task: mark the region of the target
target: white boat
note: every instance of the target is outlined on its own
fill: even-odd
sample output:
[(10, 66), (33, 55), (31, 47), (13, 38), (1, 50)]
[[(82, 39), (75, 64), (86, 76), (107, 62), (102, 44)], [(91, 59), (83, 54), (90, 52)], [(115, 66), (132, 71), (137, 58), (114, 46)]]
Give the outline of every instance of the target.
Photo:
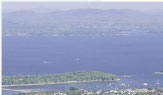
[(143, 83), (144, 86), (147, 86), (149, 84), (147, 83)]
[(127, 84), (121, 83), (122, 86), (125, 86)]
[(163, 71), (159, 72), (155, 72), (155, 74), (163, 74)]
[(42, 63), (46, 64), (50, 62), (47, 61), (43, 61)]
[(155, 83), (158, 85), (161, 83), (158, 81)]

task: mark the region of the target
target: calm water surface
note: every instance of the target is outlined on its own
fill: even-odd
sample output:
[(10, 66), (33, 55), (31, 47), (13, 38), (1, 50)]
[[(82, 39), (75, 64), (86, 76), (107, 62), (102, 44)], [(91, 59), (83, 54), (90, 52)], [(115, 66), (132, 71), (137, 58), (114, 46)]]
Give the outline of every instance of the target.
[[(123, 78), (120, 82), (116, 82), (110, 83), (111, 82), (88, 83), (68, 84), (39, 86), (25, 87), (27, 89), (35, 88), (36, 89), (63, 89), (68, 87), (75, 86), (82, 88), (89, 89), (94, 89), (118, 87), (122, 87), (122, 83), (125, 83), (127, 85), (124, 87), (145, 87), (141, 84), (145, 82), (149, 84), (148, 86), (159, 86), (163, 87), (163, 75), (157, 75), (153, 72), (159, 71), (163, 69), (163, 35), (147, 34), (149, 35), (143, 35), (109, 36), (3, 36), (3, 66), (2, 64), (3, 70), (3, 76), (20, 75), (38, 74), (53, 73), (57, 73), (77, 71), (84, 70), (95, 70), (104, 72), (113, 73), (119, 75), (131, 75), (134, 77), (128, 78)], [(156, 84), (157, 81), (161, 84)], [(23, 89), (24, 87), (20, 87)]]

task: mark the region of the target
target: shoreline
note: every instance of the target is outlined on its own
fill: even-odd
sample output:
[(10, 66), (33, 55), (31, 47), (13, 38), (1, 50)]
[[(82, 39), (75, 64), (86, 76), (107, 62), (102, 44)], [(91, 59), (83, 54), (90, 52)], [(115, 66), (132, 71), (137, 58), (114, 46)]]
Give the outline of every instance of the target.
[(47, 83), (33, 84), (25, 84), (11, 85), (2, 85), (2, 89), (4, 87), (8, 87), (21, 86), (30, 86), (41, 85), (45, 85), (58, 84), (66, 84), (77, 83), (81, 83), (94, 82), (111, 82), (118, 81), (121, 79), (119, 78), (118, 78), (114, 80), (110, 80), (104, 81), (96, 80), (82, 81), (74, 81), (60, 82), (55, 82)]
[(76, 37), (81, 36), (115, 36), (113, 35), (118, 36), (116, 35), (123, 36), (128, 36), (130, 34), (126, 33), (119, 33), (115, 34), (98, 34), (90, 35), (92, 34), (79, 35), (1, 35), (5, 37), (12, 36), (23, 36), (21, 37), (26, 36), (24, 37), (33, 36), (46, 36), (55, 37), (59, 37), (62, 36), (60, 37), (65, 36), (71, 36), (69, 37), (74, 36), (78, 36)]
[(30, 90), (22, 89), (14, 89), (2, 88), (2, 90), (5, 90), (17, 92), (27, 93), (32, 92)]

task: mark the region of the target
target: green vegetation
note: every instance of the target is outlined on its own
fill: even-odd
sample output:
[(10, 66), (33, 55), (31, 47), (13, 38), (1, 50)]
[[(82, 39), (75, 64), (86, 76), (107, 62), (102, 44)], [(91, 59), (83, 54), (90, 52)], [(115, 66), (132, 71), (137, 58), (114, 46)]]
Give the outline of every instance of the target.
[(78, 72), (70, 72), (54, 74), (47, 74), (31, 75), (23, 75), (13, 76), (3, 77), (2, 80), (2, 85), (14, 85), (31, 84), (43, 84), (58, 83), (75, 82), (79, 82), (100, 81), (114, 81), (118, 79), (119, 78), (115, 75), (101, 72), (97, 71), (80, 71)]
[[(114, 90), (116, 92), (111, 92), (112, 90), (82, 90), (78, 88), (79, 89), (73, 90), (61, 90), (47, 91), (33, 92), (27, 93), (23, 93), (9, 94), (10, 95), (163, 95), (163, 88), (153, 88), (149, 90), (147, 89), (141, 88), (143, 89), (135, 89), (137, 88), (130, 89), (126, 89)], [(74, 88), (76, 87), (71, 87)]]
[(75, 87), (70, 87), (69, 89), (70, 91), (74, 91), (79, 90), (79, 88)]

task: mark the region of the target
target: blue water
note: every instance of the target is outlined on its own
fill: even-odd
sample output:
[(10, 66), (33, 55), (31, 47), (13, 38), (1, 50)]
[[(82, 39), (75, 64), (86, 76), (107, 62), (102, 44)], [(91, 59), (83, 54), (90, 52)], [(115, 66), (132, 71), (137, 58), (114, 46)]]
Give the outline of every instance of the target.
[[(147, 86), (159, 86), (163, 87), (163, 75), (157, 75), (153, 72), (159, 71), (163, 69), (163, 35), (149, 34), (143, 34), (141, 35), (127, 35), (121, 36), (123, 35), (107, 36), (3, 36), (3, 65), (2, 63), (3, 71), (3, 76), (18, 75), (22, 75), (52, 73), (56, 73), (77, 71), (84, 70), (94, 70), (111, 73), (119, 75), (132, 75), (133, 77), (124, 79), (117, 83), (113, 83), (111, 87), (120, 87), (122, 82), (130, 85), (130, 87), (143, 87), (142, 83), (146, 82), (150, 85)], [(95, 85), (79, 84), (74, 84), (79, 86), (84, 85), (83, 88), (90, 88), (97, 84), (100, 89), (100, 84), (106, 88), (109, 83), (91, 83)], [(64, 85), (58, 85), (60, 86), (53, 85), (49, 85), (45, 87), (35, 87), (38, 88), (47, 88), (51, 89), (68, 87), (72, 84), (68, 84)], [(158, 85), (154, 84), (158, 81), (161, 83)]]

